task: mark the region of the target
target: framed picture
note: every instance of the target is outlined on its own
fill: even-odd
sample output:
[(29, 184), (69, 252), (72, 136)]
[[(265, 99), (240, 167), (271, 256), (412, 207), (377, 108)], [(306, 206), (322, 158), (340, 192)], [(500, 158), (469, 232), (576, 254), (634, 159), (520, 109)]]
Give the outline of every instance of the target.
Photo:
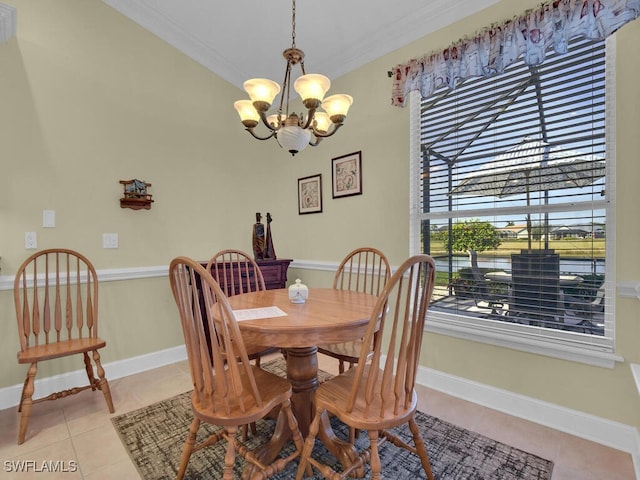
[(333, 198), (338, 198), (362, 194), (362, 172), (361, 168), (362, 158), (361, 151), (352, 153), (332, 159), (332, 192)]
[(298, 204), (299, 214), (303, 214), (318, 213), (322, 212), (322, 178), (321, 174), (314, 175), (298, 179)]

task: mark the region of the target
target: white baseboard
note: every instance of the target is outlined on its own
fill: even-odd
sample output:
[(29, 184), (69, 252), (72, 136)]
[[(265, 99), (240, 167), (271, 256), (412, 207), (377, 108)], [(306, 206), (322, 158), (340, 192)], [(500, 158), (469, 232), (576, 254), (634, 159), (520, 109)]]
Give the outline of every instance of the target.
[[(451, 375), (425, 367), (419, 367), (418, 383), (459, 398), (583, 438), (626, 452), (632, 456), (636, 473), (636, 478), (640, 479), (640, 434), (634, 427), (553, 404)], [(109, 379), (119, 378), (178, 362), (186, 359), (186, 351), (184, 345), (160, 351), (104, 364)], [(83, 369), (64, 374), (36, 380), (36, 387), (39, 397), (86, 382), (86, 374)], [(22, 384), (0, 389), (0, 410), (18, 405), (21, 392)]]
[(451, 375), (425, 367), (419, 367), (417, 382), (441, 392), (517, 417), (524, 419), (619, 450), (629, 453), (632, 457), (635, 470), (636, 478), (640, 480), (640, 432), (634, 427), (550, 403)]

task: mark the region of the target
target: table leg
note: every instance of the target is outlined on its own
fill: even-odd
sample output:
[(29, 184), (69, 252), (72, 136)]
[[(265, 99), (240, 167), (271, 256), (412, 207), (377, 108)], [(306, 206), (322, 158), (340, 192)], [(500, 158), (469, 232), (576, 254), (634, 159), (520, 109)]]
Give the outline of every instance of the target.
[[(298, 420), (300, 430), (305, 439), (308, 434), (309, 427), (315, 413), (314, 398), (315, 391), (319, 386), (318, 377), (317, 346), (305, 348), (287, 349), (287, 375), (293, 389), (292, 401), (294, 414)], [(357, 455), (355, 448), (350, 444), (336, 437), (331, 426), (328, 414), (324, 412), (321, 418), (319, 431), (317, 437), (342, 465), (353, 463)], [(359, 469), (353, 476), (360, 477), (364, 476), (364, 469)]]
[(319, 386), (317, 375), (318, 370), (317, 355), (317, 347), (298, 348), (287, 348), (287, 377), (292, 386), (292, 401), (294, 414), (297, 420), (303, 437), (307, 436), (310, 424), (314, 413), (313, 400), (315, 391)]

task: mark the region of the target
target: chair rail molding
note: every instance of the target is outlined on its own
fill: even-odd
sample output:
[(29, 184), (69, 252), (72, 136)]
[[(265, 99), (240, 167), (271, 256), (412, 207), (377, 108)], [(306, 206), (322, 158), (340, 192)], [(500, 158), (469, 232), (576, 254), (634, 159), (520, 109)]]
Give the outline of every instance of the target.
[(17, 29), (17, 11), (15, 7), (6, 4), (0, 3), (0, 44), (6, 42), (16, 35)]
[[(168, 265), (152, 266), (136, 267), (113, 269), (107, 269), (97, 270), (98, 280), (100, 282), (142, 279), (147, 278), (164, 277), (168, 276)], [(12, 290), (15, 276), (11, 275), (0, 276), (0, 291), (5, 290)], [(44, 281), (44, 278), (38, 278), (38, 282)]]

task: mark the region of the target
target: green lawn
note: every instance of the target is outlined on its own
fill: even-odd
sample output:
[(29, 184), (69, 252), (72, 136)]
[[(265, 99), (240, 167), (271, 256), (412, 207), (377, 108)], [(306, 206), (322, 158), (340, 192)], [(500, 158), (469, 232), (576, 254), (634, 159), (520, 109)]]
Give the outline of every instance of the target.
[[(572, 239), (554, 240), (549, 241), (549, 249), (552, 249), (563, 257), (592, 258), (605, 258), (605, 238), (591, 239)], [(528, 249), (527, 240), (519, 239), (515, 240), (503, 240), (497, 250), (488, 250), (481, 253), (482, 256), (508, 256), (514, 253), (519, 253), (523, 249)], [(447, 253), (445, 246), (441, 241), (432, 238), (431, 245), (431, 255), (435, 256), (446, 255)], [(544, 242), (538, 241), (532, 241), (532, 249), (544, 249)]]

